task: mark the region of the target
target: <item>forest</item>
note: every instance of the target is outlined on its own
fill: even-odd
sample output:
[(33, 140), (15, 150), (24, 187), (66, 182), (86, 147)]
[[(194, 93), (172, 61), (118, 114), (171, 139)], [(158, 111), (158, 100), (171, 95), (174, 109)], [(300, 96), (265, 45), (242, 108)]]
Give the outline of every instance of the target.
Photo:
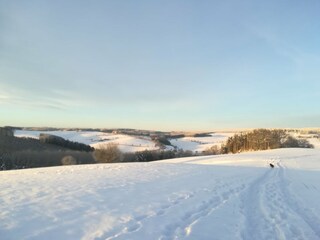
[(221, 148), (220, 152), (224, 154), (231, 153), (236, 153), (248, 151), (255, 151), (282, 148), (298, 147), (305, 148), (311, 148), (313, 147), (307, 140), (303, 139), (297, 139), (290, 135), (284, 130), (280, 129), (268, 130), (270, 129), (256, 129), (246, 133), (236, 134), (233, 136), (228, 138), (226, 142)]

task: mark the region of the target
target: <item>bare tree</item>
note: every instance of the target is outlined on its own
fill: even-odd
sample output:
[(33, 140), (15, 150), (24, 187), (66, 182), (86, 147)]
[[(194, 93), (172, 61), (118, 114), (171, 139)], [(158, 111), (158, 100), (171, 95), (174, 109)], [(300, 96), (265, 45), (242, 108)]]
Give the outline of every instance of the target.
[(95, 159), (98, 163), (105, 163), (120, 162), (122, 157), (122, 154), (118, 147), (118, 145), (113, 143), (108, 143), (110, 144), (105, 145), (101, 148), (94, 151), (93, 155)]
[(68, 156), (64, 156), (61, 161), (62, 165), (76, 165), (77, 163), (77, 162), (76, 158), (70, 155), (66, 155)]

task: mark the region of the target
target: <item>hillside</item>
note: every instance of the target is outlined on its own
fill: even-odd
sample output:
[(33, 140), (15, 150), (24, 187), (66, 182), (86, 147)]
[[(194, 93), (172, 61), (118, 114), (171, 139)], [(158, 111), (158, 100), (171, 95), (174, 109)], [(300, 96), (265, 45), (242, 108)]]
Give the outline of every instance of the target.
[[(26, 137), (38, 139), (41, 133), (45, 133), (59, 136), (70, 141), (77, 142), (89, 145), (95, 148), (101, 148), (109, 143), (114, 143), (118, 145), (119, 149), (123, 152), (135, 152), (147, 150), (158, 150), (159, 148), (150, 136), (143, 135), (130, 135), (114, 133), (102, 132), (99, 131), (61, 130), (46, 131), (42, 130), (15, 130), (15, 136), (20, 137)], [(164, 149), (171, 150), (174, 148), (191, 151), (195, 153), (200, 153), (213, 146), (220, 147), (229, 137), (233, 136), (235, 132), (218, 132), (216, 133), (212, 133), (207, 136), (199, 137), (190, 136), (169, 138), (171, 146), (166, 145)], [(316, 148), (320, 148), (320, 141), (319, 134), (313, 134), (303, 133), (303, 130), (296, 130), (298, 131), (289, 132), (289, 134), (298, 139), (305, 139), (309, 142)], [(183, 133), (181, 133), (176, 136), (183, 135)], [(138, 134), (139, 132), (134, 133)]]
[(19, 151), (23, 151), (27, 150), (32, 151), (43, 151), (47, 150), (54, 151), (62, 151), (66, 150), (65, 148), (56, 146), (57, 145), (47, 144), (41, 143), (39, 140), (31, 138), (27, 138), (7, 137), (0, 137), (0, 152), (9, 153)]
[[(65, 146), (59, 146), (52, 144), (42, 142), (37, 139), (32, 138), (4, 136), (0, 136), (0, 170), (5, 170), (27, 168), (50, 166), (56, 166), (66, 164), (81, 164), (94, 163), (95, 161), (91, 153), (82, 151), (73, 150), (69, 147)], [(72, 156), (72, 163), (62, 159)]]
[[(153, 239), (244, 239), (249, 240), (290, 239), (303, 239), (314, 240), (320, 238), (320, 207), (318, 203), (320, 196), (320, 149), (279, 149), (267, 151), (230, 155), (205, 156), (146, 163), (83, 165), (19, 170), (0, 172), (0, 233), (1, 239)], [(268, 165), (271, 161), (276, 167), (272, 170)]]
[[(28, 137), (38, 139), (41, 133), (45, 133), (54, 135), (59, 136), (71, 141), (82, 143), (89, 145), (95, 148), (100, 148), (109, 143), (113, 143), (118, 144), (119, 148), (122, 152), (134, 152), (148, 150), (156, 150), (160, 148), (154, 144), (156, 143), (149, 136), (135, 135), (116, 134), (96, 131), (64, 131), (60, 130), (50, 131), (17, 130), (16, 129), (15, 136), (20, 137)], [(213, 133), (206, 137), (185, 137), (170, 139), (172, 146), (164, 146), (167, 150), (175, 148), (197, 152), (201, 152), (214, 145), (219, 146), (225, 141), (226, 141), (229, 136), (233, 135), (233, 133), (225, 133)]]

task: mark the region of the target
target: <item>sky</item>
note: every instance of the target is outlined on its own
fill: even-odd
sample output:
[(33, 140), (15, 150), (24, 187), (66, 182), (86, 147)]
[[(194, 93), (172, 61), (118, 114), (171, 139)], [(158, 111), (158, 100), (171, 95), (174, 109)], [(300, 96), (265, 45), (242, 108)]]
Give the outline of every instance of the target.
[(62, 0), (32, 0), (26, 1), (0, 0), (0, 126), (77, 127), (108, 128), (132, 128), (162, 130), (207, 130), (245, 128), (320, 127), (320, 0), (277, 0), (263, 1), (213, 0), (207, 1), (169, 0), (157, 1), (123, 0), (68, 1)]

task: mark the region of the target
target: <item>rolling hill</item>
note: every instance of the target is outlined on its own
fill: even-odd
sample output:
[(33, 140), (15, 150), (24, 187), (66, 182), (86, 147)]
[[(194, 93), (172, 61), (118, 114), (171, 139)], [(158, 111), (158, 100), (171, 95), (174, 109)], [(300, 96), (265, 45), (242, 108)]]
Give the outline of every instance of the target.
[[(45, 133), (54, 135), (59, 136), (71, 141), (83, 143), (91, 146), (95, 148), (100, 148), (109, 143), (114, 143), (118, 144), (119, 148), (122, 152), (134, 152), (148, 150), (156, 150), (160, 147), (155, 146), (155, 142), (148, 136), (117, 134), (95, 131), (65, 131), (61, 130), (51, 131), (42, 131), (20, 130), (15, 130), (15, 136), (20, 137), (27, 137), (34, 138), (38, 139), (41, 133)], [(189, 137), (175, 138), (171, 140), (170, 139), (172, 146), (165, 146), (167, 150), (177, 148), (185, 150), (189, 150), (195, 152), (201, 152), (214, 145), (219, 146), (225, 141), (226, 141), (229, 136), (233, 135), (233, 133), (223, 133), (213, 133), (206, 137)]]

